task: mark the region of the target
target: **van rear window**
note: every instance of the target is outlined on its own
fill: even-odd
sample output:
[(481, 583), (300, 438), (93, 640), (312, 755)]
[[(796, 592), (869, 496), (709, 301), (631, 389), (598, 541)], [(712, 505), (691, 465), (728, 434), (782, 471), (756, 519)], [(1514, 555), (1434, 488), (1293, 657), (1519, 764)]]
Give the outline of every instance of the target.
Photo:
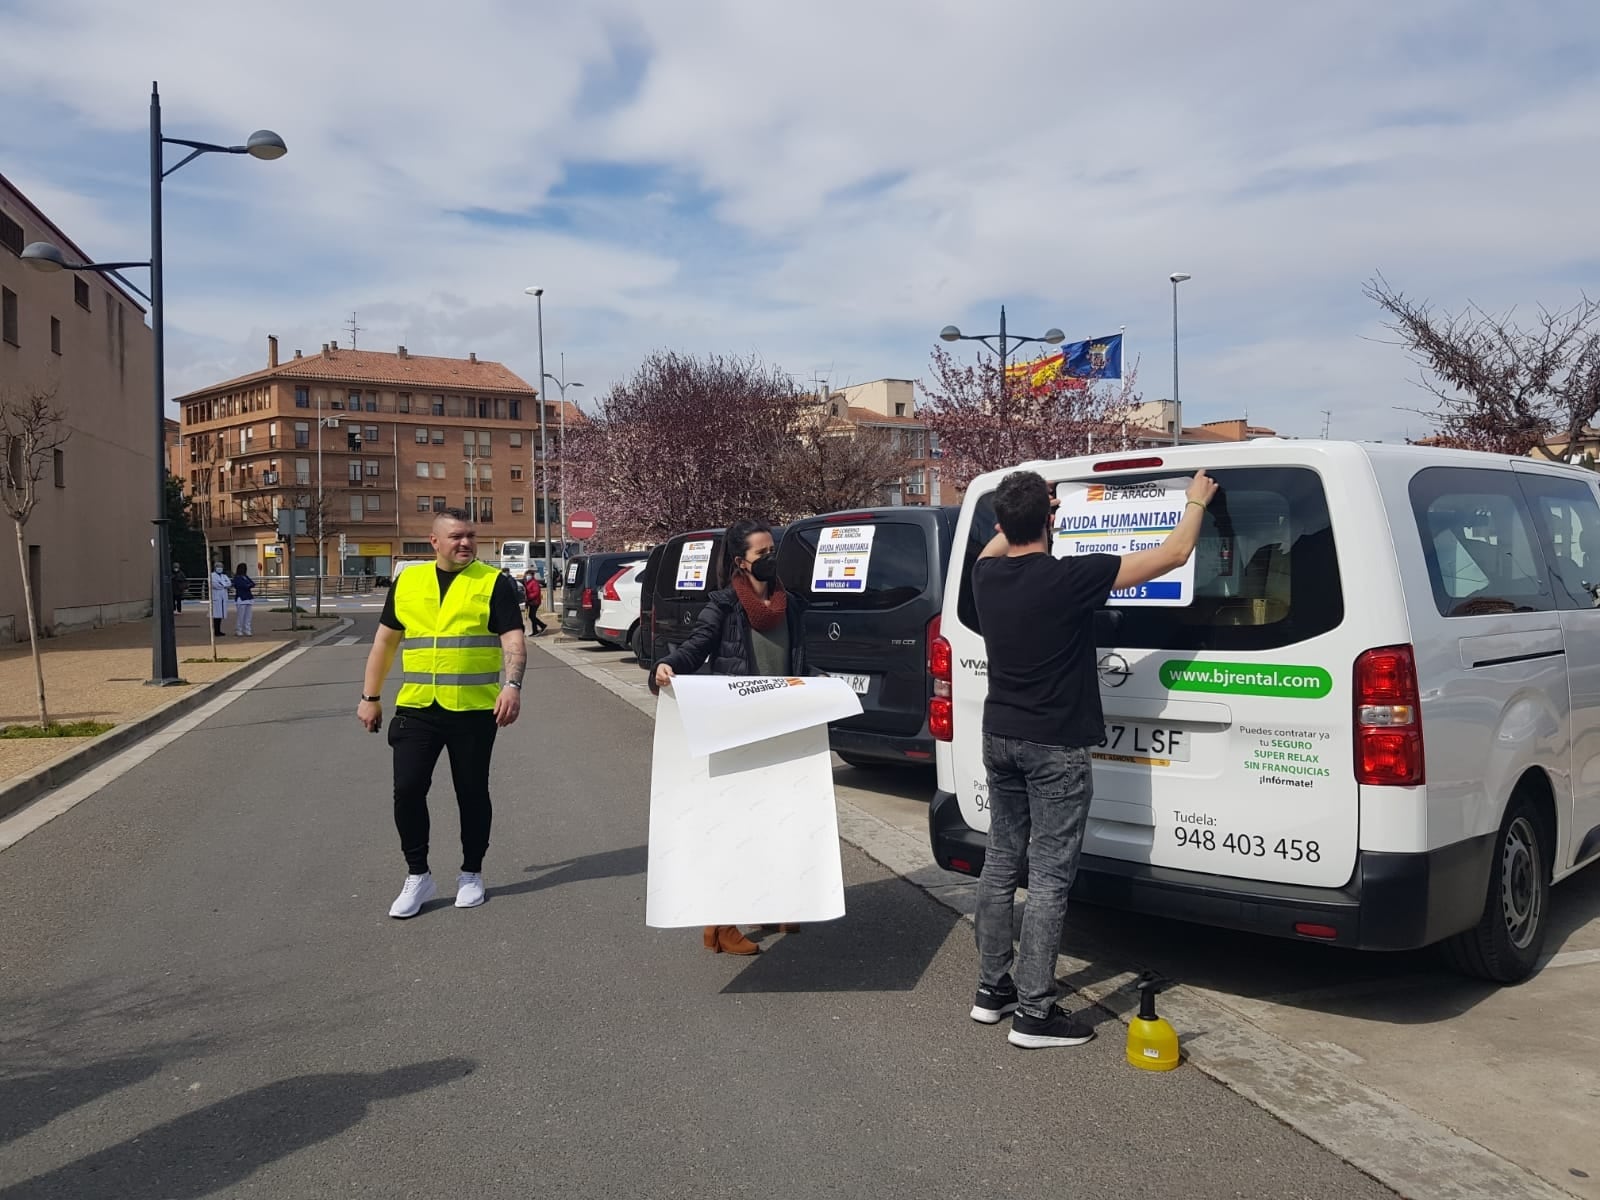
[[(1340, 576), (1323, 484), (1315, 471), (1301, 467), (1220, 468), (1212, 473), (1220, 492), (1205, 516), (1196, 553), (1194, 603), (1185, 607), (1113, 606), (1097, 623), (1097, 644), (1139, 648), (1206, 651), (1265, 650), (1291, 645), (1326, 633), (1342, 623), (1344, 611)], [(966, 627), (980, 632), (971, 587), (971, 567), (996, 524), (990, 495), (977, 498), (962, 570), (957, 616)], [(1117, 483), (1138, 484), (1166, 476), (1117, 477)]]
[(666, 543), (655, 574), (653, 593), (656, 598), (666, 600), (704, 599), (709, 593), (724, 586), (722, 536), (721, 531), (701, 533)]
[(928, 534), (921, 525), (889, 521), (874, 521), (864, 585), (859, 591), (825, 591), (812, 588), (816, 554), (822, 527), (809, 527), (790, 531), (779, 547), (779, 572), (785, 589), (806, 599), (810, 607), (835, 611), (868, 611), (895, 608), (919, 597), (930, 584)]

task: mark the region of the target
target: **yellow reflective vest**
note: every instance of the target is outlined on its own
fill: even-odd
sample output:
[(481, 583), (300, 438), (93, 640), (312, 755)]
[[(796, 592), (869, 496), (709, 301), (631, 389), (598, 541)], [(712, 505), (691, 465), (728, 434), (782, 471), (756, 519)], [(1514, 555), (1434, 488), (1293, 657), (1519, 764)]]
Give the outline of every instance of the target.
[(435, 702), (451, 711), (492, 710), (498, 694), (502, 662), (501, 639), (488, 631), (490, 600), (500, 571), (475, 560), (456, 575), (441, 604), (437, 572), (420, 563), (401, 572), (394, 582), (395, 615), (404, 628), (401, 646), (402, 685), (396, 701), (398, 707), (426, 707)]

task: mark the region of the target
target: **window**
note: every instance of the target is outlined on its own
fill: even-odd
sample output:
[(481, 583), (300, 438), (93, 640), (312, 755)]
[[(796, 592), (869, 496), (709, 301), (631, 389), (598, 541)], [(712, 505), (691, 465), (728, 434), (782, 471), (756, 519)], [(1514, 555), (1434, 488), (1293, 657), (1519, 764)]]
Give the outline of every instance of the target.
[(15, 254), (20, 255), (24, 247), (24, 232), (20, 224), (4, 213), (0, 213), (0, 244), (11, 250)]
[(422, 541), (418, 542), (402, 542), (402, 553), (407, 556), (433, 556), (435, 553), (429, 541)]
[(417, 511), (422, 512), (426, 512), (430, 511), (431, 500), (430, 496), (420, 495), (417, 498)]
[(1428, 468), (1414, 476), (1408, 488), (1437, 609), (1446, 618), (1548, 610), (1556, 606), (1541, 573), (1540, 555), (1532, 531), (1532, 521), (1513, 473), (1504, 469)]
[(477, 478), (482, 482), (492, 482), (492, 465), (480, 461), (477, 465)]
[(355, 521), (361, 521), (364, 517), (364, 509), (363, 498), (357, 495), (349, 497), (350, 511), (350, 520)]
[(379, 478), (380, 474), (380, 462), (377, 460), (366, 460), (365, 465), (365, 473), (368, 478), (375, 479)]
[(297, 486), (306, 486), (311, 482), (310, 460), (305, 458), (297, 458), (295, 462), (296, 482)]
[(515, 514), (519, 514), (524, 512), (524, 498), (520, 497), (513, 497), (510, 502), (511, 512)]
[[(350, 390), (347, 394), (349, 410), (358, 412), (362, 410), (362, 392), (359, 390)], [(338, 408), (338, 401), (333, 405)]]
[(274, 421), (268, 423), (268, 437), (269, 449), (276, 449), (278, 446), (278, 422)]
[(924, 469), (919, 468), (911, 472), (907, 480), (906, 490), (908, 494), (919, 495), (926, 493), (926, 473)]
[(310, 443), (309, 432), (309, 422), (297, 421), (295, 424), (295, 444), (296, 448), (303, 448), (308, 447)]
[(432, 415), (441, 416), (445, 414), (444, 399), (443, 395), (432, 395), (430, 410)]
[(375, 512), (379, 511), (380, 505), (380, 497), (376, 495), (367, 495), (365, 498), (365, 507), (368, 512)]
[(361, 461), (352, 459), (348, 463), (347, 469), (349, 482), (356, 484), (360, 484), (362, 477), (362, 465)]
[(446, 397), (445, 404), (445, 414), (454, 417), (458, 417), (462, 415), (462, 401), (460, 397), (452, 395)]
[(435, 462), (431, 464), (432, 469), (431, 473), (433, 479), (443, 479), (446, 477), (445, 472), (445, 464), (441, 462)]
[(364, 430), (364, 440), (367, 444), (372, 445), (376, 444), (379, 439), (379, 430), (377, 426), (373, 425), (367, 425)]
[(364, 399), (364, 411), (369, 412), (379, 412), (378, 397), (377, 393), (367, 393)]
[(514, 448), (520, 448), (523, 444), (523, 436), (521, 431), (511, 431), (509, 434), (509, 445)]
[(806, 598), (809, 606), (821, 609), (879, 610), (897, 607), (920, 595), (926, 589), (930, 576), (927, 534), (921, 525), (877, 520), (864, 592), (846, 596), (812, 591), (812, 573), (820, 527), (795, 530), (796, 536), (783, 538), (778, 567), (785, 587)]
[(894, 405), (894, 415), (898, 417), (902, 417), (906, 416), (906, 404), (902, 402), (896, 402)]
[(430, 464), (426, 462), (418, 462), (416, 465), (417, 473), (417, 477), (425, 479), (430, 477)]
[(62, 353), (61, 344), (61, 321), (53, 315), (50, 319), (50, 339), (51, 351), (58, 356)]
[(463, 457), (471, 457), (474, 455), (476, 442), (474, 432), (469, 430), (463, 430)]
[(476, 518), (483, 523), (493, 523), (492, 498), (478, 497), (477, 502), (478, 513)]
[(523, 468), (519, 465), (513, 465), (509, 468), (510, 474), (511, 481), (521, 481), (523, 478)]
[(509, 419), (514, 420), (520, 420), (520, 415), (521, 409), (520, 400), (514, 398), (509, 401)]
[(64, 451), (56, 447), (53, 451), (53, 463), (54, 487), (65, 488)]
[(86, 311), (90, 311), (90, 293), (87, 281), (81, 278), (74, 278), (74, 297), (75, 303)]
[(309, 389), (305, 387), (296, 387), (294, 390), (294, 403), (296, 408), (308, 408), (310, 404)]
[(411, 394), (402, 392), (397, 394), (397, 411), (401, 413), (411, 413)]
[(435, 445), (443, 445), (445, 442), (445, 431), (441, 429), (430, 430), (430, 435), (431, 443)]
[(428, 441), (428, 430), (423, 427), (418, 427), (415, 431), (414, 439), (417, 444), (426, 444)]
[(0, 335), (4, 341), (16, 346), (20, 346), (18, 328), (18, 299), (16, 293), (4, 288), (0, 288)]
[(1590, 484), (1582, 480), (1531, 472), (1517, 474), (1521, 489), (1531, 509), (1558, 609), (1593, 609), (1600, 605), (1600, 505)]
[(446, 505), (446, 498), (441, 496), (434, 496), (432, 499), (432, 510), (436, 513), (445, 511)]
[(477, 436), (478, 457), (483, 458), (492, 456), (492, 434), (487, 431), (478, 431)]

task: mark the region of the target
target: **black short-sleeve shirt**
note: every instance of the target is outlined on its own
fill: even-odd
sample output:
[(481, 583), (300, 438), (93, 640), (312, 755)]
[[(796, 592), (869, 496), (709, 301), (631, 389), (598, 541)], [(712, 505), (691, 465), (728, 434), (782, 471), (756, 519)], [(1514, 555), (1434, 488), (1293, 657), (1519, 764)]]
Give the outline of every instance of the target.
[[(515, 629), (523, 629), (522, 603), (524, 596), (519, 586), (511, 577), (501, 573), (497, 579), (491, 594), (488, 631), (496, 635)], [(388, 628), (403, 631), (404, 627), (397, 617), (395, 610), (395, 585), (390, 585), (379, 622)], [(435, 569), (439, 585), (441, 602), (458, 573), (439, 569), (436, 564)], [(423, 570), (419, 564), (407, 570)]]
[(1098, 744), (1105, 736), (1096, 667), (1092, 612), (1106, 603), (1120, 566), (1120, 556), (1099, 554), (1057, 559), (1045, 552), (1009, 557), (981, 558), (974, 564), (972, 587), (987, 654), (988, 691), (983, 720), (983, 732), (1053, 746), (1082, 747)]

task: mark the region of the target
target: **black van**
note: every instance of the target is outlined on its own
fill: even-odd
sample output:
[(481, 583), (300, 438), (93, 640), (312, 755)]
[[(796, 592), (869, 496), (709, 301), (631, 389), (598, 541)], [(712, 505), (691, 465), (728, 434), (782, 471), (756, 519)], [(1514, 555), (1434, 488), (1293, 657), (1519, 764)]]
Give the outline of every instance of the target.
[(640, 667), (649, 670), (653, 668), (652, 647), (652, 618), (654, 603), (654, 587), (666, 547), (665, 542), (652, 547), (644, 568), (639, 575), (640, 591), (640, 612), (631, 648)]
[(635, 551), (588, 554), (569, 559), (566, 564), (563, 593), (562, 632), (582, 640), (596, 640), (595, 625), (600, 609), (600, 590), (613, 574), (625, 566), (645, 559), (648, 553)]
[[(708, 593), (727, 586), (723, 553), (723, 527), (676, 534), (662, 544), (650, 598), (650, 617), (645, 616), (641, 599), (641, 628), (648, 626), (647, 644), (648, 658), (641, 657), (640, 665), (650, 669), (688, 637), (705, 605)], [(784, 537), (784, 526), (772, 526), (775, 545)]]
[[(936, 507), (885, 507), (806, 518), (789, 525), (779, 548), (779, 574), (787, 591), (806, 600), (805, 643), (810, 667), (848, 680), (861, 699), (863, 714), (830, 725), (830, 747), (850, 765), (932, 765), (934, 743), (926, 722), (933, 682), (928, 666), (929, 630), (941, 614), (945, 577), (960, 507)], [(863, 531), (855, 546), (869, 549), (818, 563), (819, 538), (852, 528)]]

